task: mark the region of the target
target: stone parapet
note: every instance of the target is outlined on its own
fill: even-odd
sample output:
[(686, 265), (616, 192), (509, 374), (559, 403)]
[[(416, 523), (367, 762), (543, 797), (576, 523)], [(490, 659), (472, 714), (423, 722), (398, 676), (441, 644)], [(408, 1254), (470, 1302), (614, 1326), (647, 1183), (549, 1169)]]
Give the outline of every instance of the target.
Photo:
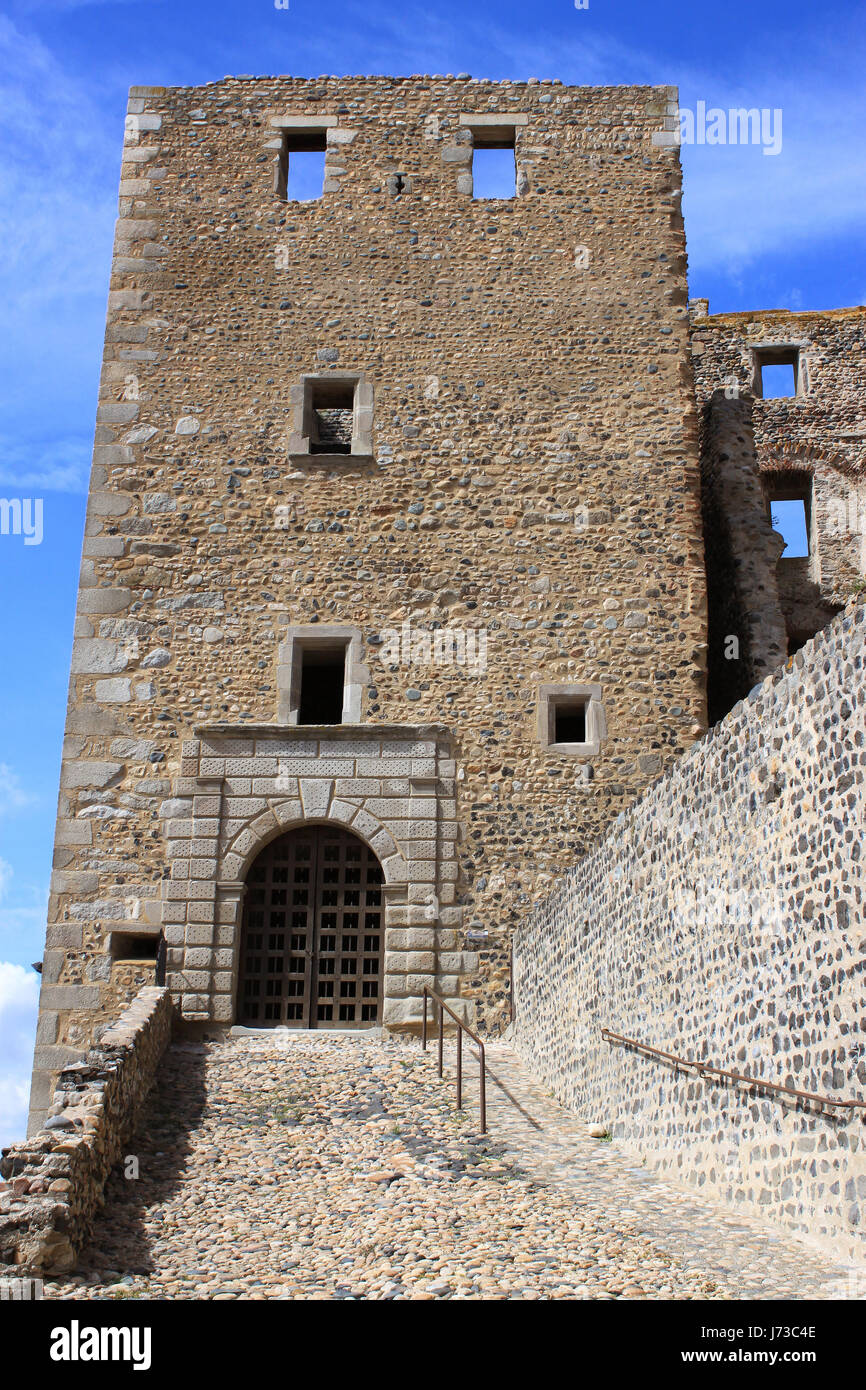
[(0, 1175), (0, 1266), (18, 1274), (59, 1272), (73, 1268), (102, 1201), (107, 1178), (124, 1153), (170, 1037), (172, 1021), (171, 999), (165, 988), (145, 987), (82, 1060), (62, 1069), (45, 1125), (35, 1136), (2, 1151)]

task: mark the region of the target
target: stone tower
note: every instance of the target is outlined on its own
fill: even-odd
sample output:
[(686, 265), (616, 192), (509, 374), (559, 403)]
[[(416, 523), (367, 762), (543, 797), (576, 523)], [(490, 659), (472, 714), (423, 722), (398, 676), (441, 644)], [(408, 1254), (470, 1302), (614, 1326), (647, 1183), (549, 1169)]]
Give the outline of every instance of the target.
[[(39, 1124), (58, 1068), (76, 1059), (161, 963), (181, 1017), (196, 1025), (417, 1026), (425, 983), (484, 1029), (508, 1022), (510, 933), (536, 896), (705, 729), (705, 586), (678, 152), (664, 134), (677, 100), (672, 88), (586, 88), (431, 77), (298, 80), (286, 77), (229, 79), (199, 88), (131, 89), (73, 655), (32, 1100), (32, 1124)], [(472, 162), (489, 146), (514, 151), (514, 197), (475, 198)], [(293, 156), (324, 150), (322, 196), (289, 202)]]

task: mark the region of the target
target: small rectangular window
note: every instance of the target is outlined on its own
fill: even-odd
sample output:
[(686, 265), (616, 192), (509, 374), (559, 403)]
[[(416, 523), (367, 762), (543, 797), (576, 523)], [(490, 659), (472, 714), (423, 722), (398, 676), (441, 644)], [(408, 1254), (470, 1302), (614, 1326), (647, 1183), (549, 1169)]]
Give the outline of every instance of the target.
[(347, 645), (330, 647), (303, 647), (300, 652), (300, 697), (298, 723), (302, 725), (341, 724), (343, 716), (345, 689)]
[(808, 557), (810, 553), (811, 501), (812, 483), (810, 474), (797, 472), (765, 474), (764, 483), (772, 527), (785, 540), (785, 548), (780, 559), (783, 561)]
[(582, 744), (587, 742), (587, 701), (583, 698), (576, 700), (566, 699), (553, 701), (553, 719), (554, 725), (553, 744)]
[(275, 179), (275, 190), (278, 197), (286, 201), (295, 202), (314, 201), (322, 197), (325, 171), (326, 134), (324, 129), (285, 133), (282, 151), (278, 157)]
[(354, 389), (352, 383), (329, 386), (328, 382), (319, 382), (313, 389), (313, 415), (310, 434), (310, 453), (352, 453), (352, 434), (354, 422)]
[(114, 960), (137, 960), (156, 961), (159, 947), (159, 937), (155, 935), (136, 935), (125, 933), (112, 933), (110, 954)]
[(771, 499), (771, 515), (773, 529), (785, 539), (785, 548), (782, 559), (807, 557), (809, 553), (806, 507), (804, 499)]
[(756, 354), (756, 395), (764, 399), (795, 397), (800, 393), (800, 353), (798, 348), (781, 348), (779, 349), (759, 349)]
[(585, 684), (564, 682), (553, 684), (541, 684), (538, 689), (537, 726), (540, 743), (551, 751), (564, 755), (588, 758), (598, 754), (606, 734), (606, 723), (602, 699), (602, 687), (597, 683)]
[(501, 200), (514, 198), (516, 193), (516, 160), (514, 127), (494, 127), (490, 126), (473, 129), (473, 158), (472, 162), (473, 198), (485, 200)]
[(310, 452), (314, 454), (350, 454), (354, 427), (354, 404), (355, 386), (353, 382), (330, 382), (324, 380), (312, 383), (311, 390)]

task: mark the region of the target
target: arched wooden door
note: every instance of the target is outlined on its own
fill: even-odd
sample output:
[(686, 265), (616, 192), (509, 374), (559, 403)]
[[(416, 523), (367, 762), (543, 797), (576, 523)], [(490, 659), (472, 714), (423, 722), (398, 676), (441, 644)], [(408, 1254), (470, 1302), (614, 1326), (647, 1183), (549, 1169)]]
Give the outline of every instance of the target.
[(249, 869), (244, 905), (239, 976), (238, 1022), (254, 1026), (285, 1026), (296, 1029), (373, 1027), (380, 1019), (384, 949), (383, 872), (374, 852), (348, 830), (328, 825), (299, 828), (268, 844)]

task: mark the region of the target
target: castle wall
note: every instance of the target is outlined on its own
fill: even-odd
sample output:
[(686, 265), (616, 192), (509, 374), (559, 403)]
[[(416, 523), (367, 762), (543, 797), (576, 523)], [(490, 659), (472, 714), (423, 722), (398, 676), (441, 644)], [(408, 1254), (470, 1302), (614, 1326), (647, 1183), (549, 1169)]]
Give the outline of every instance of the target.
[[(194, 923), (197, 937), (169, 944), (171, 991), (190, 1013), (215, 1022), (228, 1010), (223, 926), (214, 905), (232, 894), (214, 878), (211, 772), (186, 773), (184, 752), (202, 727), (220, 737), (292, 722), (291, 674), (283, 670), (294, 632), (319, 624), (352, 630), (352, 723), (447, 730), (453, 742), (455, 797), (442, 785), (433, 797), (454, 833), (433, 868), (449, 920), (434, 916), (435, 949), (413, 977), (460, 997), (481, 1026), (498, 1027), (507, 1016), (510, 932), (530, 901), (704, 730), (705, 596), (678, 152), (656, 139), (676, 104), (672, 88), (568, 88), (556, 83), (481, 83), (442, 78), (249, 78), (179, 89), (131, 89), (72, 667), (32, 1101), (34, 1125), (48, 1103), (56, 1075), (154, 969), (114, 945)], [(580, 754), (551, 747), (539, 736), (541, 693), (572, 683), (594, 691), (595, 747)], [(310, 453), (310, 377), (356, 392), (351, 455)], [(504, 119), (514, 128), (517, 198), (491, 202), (473, 199), (473, 144)], [(304, 204), (279, 200), (285, 140), (313, 132), (327, 145), (323, 198)], [(445, 626), (486, 659), (435, 664), (429, 642)], [(429, 872), (426, 837), (404, 833), (404, 882)], [(389, 796), (385, 782), (405, 776), (382, 763), (348, 801)], [(192, 835), (166, 833), (165, 802), (192, 800)], [(466, 930), (488, 934), (457, 980), (451, 967)], [(225, 817), (248, 769), (230, 767), (219, 790)], [(385, 994), (405, 1001), (406, 970), (390, 971)], [(186, 839), (209, 850), (185, 857), (168, 846)], [(396, 654), (386, 632), (420, 633)], [(250, 778), (250, 796), (275, 802), (264, 780)], [(409, 825), (411, 794), (391, 817)], [(178, 891), (186, 897), (186, 921), (175, 918)]]
[(827, 1244), (843, 1257), (864, 1256), (863, 1203), (866, 1187), (863, 1109), (825, 1108), (711, 1079), (601, 1039), (602, 1027), (668, 1053), (839, 1100), (864, 1097), (863, 931), (866, 710), (866, 608), (839, 617), (728, 715), (631, 809), (567, 876), (515, 937), (515, 1046), (559, 1097), (589, 1121), (602, 1123), (661, 1170)]
[[(866, 312), (862, 307), (821, 313), (777, 311), (708, 315), (706, 301), (692, 301), (692, 345), (698, 406), (702, 416), (702, 467), (710, 604), (709, 696), (714, 718), (723, 713), (778, 661), (779, 627), (791, 652), (822, 628), (861, 586), (866, 572), (866, 406), (862, 389)], [(763, 566), (776, 539), (771, 535), (769, 497), (773, 494), (808, 497), (809, 556), (775, 559), (775, 585), (768, 574), (744, 576), (743, 567)], [(776, 398), (762, 395), (761, 362), (784, 354), (787, 348), (797, 363), (795, 395)], [(737, 635), (743, 648), (739, 669), (723, 653), (729, 634)], [(731, 589), (739, 594), (741, 625), (729, 626)]]
[(756, 456), (751, 396), (728, 399), (720, 389), (704, 407), (701, 443), (702, 505), (708, 587), (708, 717), (712, 724), (787, 657), (788, 635), (779, 590), (779, 558), (785, 543), (771, 525)]
[(105, 1185), (113, 1167), (123, 1159), (171, 1035), (173, 1006), (166, 990), (146, 986), (103, 1034), (99, 1045), (62, 1073), (41, 1134), (3, 1150), (0, 1170), (0, 1232), (0, 1269), (12, 1274), (58, 1272), (74, 1269), (79, 1253), (91, 1233), (93, 1220), (103, 1203)]

